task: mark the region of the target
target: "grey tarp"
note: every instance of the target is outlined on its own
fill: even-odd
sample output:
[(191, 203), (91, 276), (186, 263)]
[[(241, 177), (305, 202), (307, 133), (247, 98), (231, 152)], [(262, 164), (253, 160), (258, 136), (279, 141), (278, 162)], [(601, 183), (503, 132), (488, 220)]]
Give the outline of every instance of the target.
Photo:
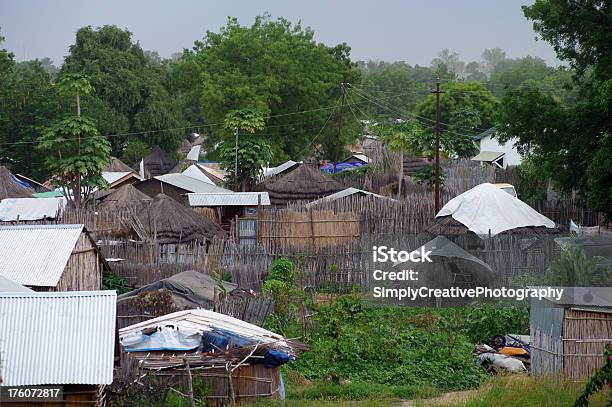
[[(489, 286), (494, 282), (495, 278), (494, 274), (490, 267), (481, 260), (477, 258), (443, 236), (438, 236), (423, 245), (425, 251), (431, 251), (432, 263), (417, 263), (422, 267), (417, 267), (423, 269), (424, 267), (441, 273), (447, 274), (450, 279), (454, 273), (459, 272), (470, 275), (475, 283), (480, 286)], [(392, 266), (398, 268), (406, 267), (406, 263), (397, 263)], [(446, 279), (436, 278), (440, 282)]]
[[(215, 288), (220, 291), (218, 281), (211, 276), (191, 270), (177, 274), (173, 276), (144, 286), (124, 294), (120, 295), (117, 299), (118, 303), (131, 299), (136, 298), (138, 295), (162, 289), (168, 290), (172, 295), (175, 306), (181, 308), (202, 308), (211, 309), (214, 301)], [(229, 293), (237, 288), (237, 285), (229, 282), (223, 281), (222, 283), (225, 290)]]

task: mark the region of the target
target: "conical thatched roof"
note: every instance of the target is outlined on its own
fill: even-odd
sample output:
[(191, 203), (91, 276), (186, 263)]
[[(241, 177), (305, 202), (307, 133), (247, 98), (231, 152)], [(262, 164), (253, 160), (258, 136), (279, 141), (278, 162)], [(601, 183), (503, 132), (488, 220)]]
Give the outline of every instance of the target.
[(33, 197), (31, 192), (16, 182), (11, 173), (8, 169), (3, 166), (0, 166), (0, 199), (11, 198), (29, 198)]
[(150, 154), (143, 158), (144, 170), (145, 179), (151, 178), (159, 175), (163, 175), (169, 173), (177, 164), (177, 160), (176, 160), (158, 146), (156, 146), (151, 152)]
[(269, 179), (260, 184), (258, 189), (268, 192), (272, 204), (278, 205), (285, 204), (292, 201), (312, 201), (343, 190), (344, 186), (321, 172), (319, 169), (307, 164), (303, 164), (288, 174)]
[(210, 220), (199, 215), (192, 210), (180, 204), (171, 198), (163, 194), (158, 194), (137, 216), (138, 220), (144, 229), (144, 231), (152, 240), (156, 235), (158, 241), (162, 243), (172, 243), (193, 241), (197, 239), (204, 240), (208, 240), (215, 236), (222, 236), (226, 235), (219, 225)]
[(98, 210), (123, 210), (131, 208), (136, 208), (151, 201), (151, 198), (131, 185), (132, 184), (125, 184), (114, 191), (103, 199), (103, 200), (98, 206)]
[(129, 172), (134, 171), (133, 169), (119, 159), (115, 157), (110, 157), (111, 161), (111, 162), (104, 170), (104, 172)]

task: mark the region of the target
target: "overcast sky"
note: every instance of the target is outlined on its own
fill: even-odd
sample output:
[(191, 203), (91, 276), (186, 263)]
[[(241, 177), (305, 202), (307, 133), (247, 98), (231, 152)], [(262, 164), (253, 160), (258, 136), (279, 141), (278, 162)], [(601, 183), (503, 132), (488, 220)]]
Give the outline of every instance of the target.
[(227, 16), (236, 16), (242, 24), (251, 24), (255, 16), (267, 11), (275, 17), (282, 16), (314, 29), (317, 40), (330, 45), (345, 42), (351, 46), (353, 60), (404, 60), (411, 64), (427, 65), (443, 47), (458, 52), (464, 61), (479, 60), (483, 49), (499, 46), (511, 57), (530, 55), (542, 57), (551, 64), (558, 64), (553, 49), (542, 41), (536, 41), (530, 22), (524, 19), (520, 6), (534, 1), (516, 0), (368, 0), (235, 0), (214, 1), (196, 0), (107, 0), (101, 1), (65, 0), (0, 0), (0, 21), (1, 33), (6, 39), (4, 46), (15, 54), (18, 60), (51, 57), (57, 66), (62, 62), (78, 28), (88, 25), (95, 27), (110, 24), (129, 29), (145, 50), (156, 50), (163, 58), (192, 45), (195, 40), (202, 38), (206, 30), (216, 31), (225, 24)]

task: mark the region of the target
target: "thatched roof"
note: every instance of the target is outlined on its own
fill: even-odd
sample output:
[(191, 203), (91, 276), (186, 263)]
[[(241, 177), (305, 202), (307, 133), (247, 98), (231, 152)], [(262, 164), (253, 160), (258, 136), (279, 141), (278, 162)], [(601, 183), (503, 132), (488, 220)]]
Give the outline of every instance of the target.
[(144, 172), (145, 178), (150, 178), (155, 176), (162, 175), (169, 173), (177, 164), (177, 160), (176, 160), (158, 146), (156, 146), (151, 152), (150, 154), (143, 158)]
[(196, 240), (208, 240), (215, 236), (224, 236), (225, 233), (218, 224), (208, 219), (203, 217), (187, 207), (180, 204), (171, 198), (163, 194), (158, 194), (137, 216), (138, 220), (144, 229), (143, 231), (149, 238), (153, 239), (156, 234), (158, 242), (167, 243), (186, 242)]
[(271, 203), (276, 205), (283, 204), (293, 201), (310, 201), (318, 199), (340, 191), (346, 188), (343, 185), (324, 174), (317, 168), (307, 164), (302, 164), (296, 169), (285, 175), (278, 177), (271, 178), (261, 183), (258, 187), (261, 191), (267, 191), (270, 197)]
[(134, 171), (133, 169), (119, 159), (111, 156), (110, 159), (111, 159), (111, 163), (104, 169), (104, 172), (129, 172)]
[(121, 210), (138, 207), (151, 201), (151, 198), (130, 184), (126, 184), (113, 191), (104, 198), (102, 202), (98, 205), (98, 210)]
[(33, 197), (31, 192), (22, 186), (14, 179), (12, 173), (6, 168), (0, 165), (0, 199), (11, 198), (29, 198)]
[[(464, 225), (449, 215), (436, 218), (436, 220), (425, 228), (425, 232), (435, 235), (453, 236), (456, 235), (471, 235), (478, 236), (472, 232)], [(499, 233), (505, 235), (533, 235), (556, 234), (563, 233), (557, 228), (548, 228), (544, 226), (533, 226), (529, 227), (519, 227)]]

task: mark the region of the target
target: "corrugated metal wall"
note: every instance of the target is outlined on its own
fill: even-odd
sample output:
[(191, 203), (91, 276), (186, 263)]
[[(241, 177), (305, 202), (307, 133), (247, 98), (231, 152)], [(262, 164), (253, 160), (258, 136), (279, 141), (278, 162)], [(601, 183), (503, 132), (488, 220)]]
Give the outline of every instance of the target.
[(92, 292), (39, 293), (0, 294), (0, 355), (2, 363), (0, 374), (4, 385), (84, 384), (111, 384), (113, 377), (113, 365), (115, 330), (116, 294), (113, 290)]

